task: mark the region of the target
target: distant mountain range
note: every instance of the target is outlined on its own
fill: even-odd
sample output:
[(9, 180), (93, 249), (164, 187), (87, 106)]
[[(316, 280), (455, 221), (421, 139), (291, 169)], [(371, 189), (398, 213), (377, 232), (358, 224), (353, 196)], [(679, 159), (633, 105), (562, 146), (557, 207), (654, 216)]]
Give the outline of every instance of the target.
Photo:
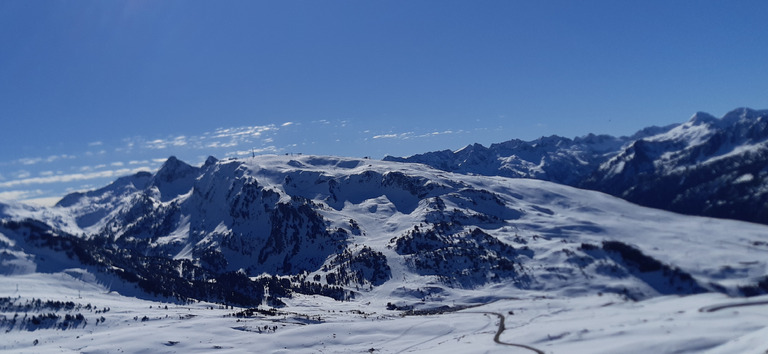
[(276, 306), (291, 293), (318, 294), (346, 301), (371, 293), (399, 300), (390, 304), (393, 309), (412, 309), (411, 297), (451, 299), (453, 291), (503, 287), (513, 291), (544, 292), (561, 295), (615, 293), (637, 300), (665, 294), (688, 294), (713, 291), (736, 295), (755, 295), (768, 292), (765, 226), (684, 216), (637, 206), (614, 197), (544, 181), (447, 173), (423, 165), (363, 159), (309, 156), (262, 156), (241, 160), (209, 160), (195, 168), (171, 156), (157, 173), (139, 173), (119, 179), (102, 189), (68, 195), (53, 209), (13, 204), (0, 204), (0, 242), (4, 275), (48, 272), (85, 267), (104, 283), (124, 289), (138, 287), (145, 293), (185, 300), (194, 299), (251, 306), (266, 303)]
[(490, 146), (472, 145), (455, 152), (445, 151), (383, 161), (337, 157), (264, 155), (251, 158), (219, 160), (210, 156), (201, 167), (191, 166), (171, 156), (156, 173), (142, 172), (121, 178), (98, 190), (69, 194), (52, 208), (0, 203), (0, 271), (5, 275), (64, 272), (83, 268), (101, 283), (126, 292), (186, 300), (192, 299), (247, 306), (263, 304), (278, 306), (294, 293), (322, 295), (344, 301), (358, 298), (387, 299), (390, 310), (414, 310), (465, 296), (482, 298), (492, 293), (542, 293), (560, 296), (613, 293), (635, 300), (663, 295), (719, 292), (738, 297), (768, 293), (766, 225), (683, 215), (642, 207), (609, 195), (572, 186), (599, 190), (642, 204), (680, 212), (765, 222), (767, 183), (766, 145), (768, 112), (741, 109), (718, 119), (699, 112), (687, 123), (661, 128), (647, 128), (630, 137), (590, 136), (573, 139), (550, 137), (528, 142), (516, 140)]
[(456, 151), (445, 150), (425, 153), (405, 158), (388, 156), (383, 160), (425, 164), (441, 170), (466, 174), (539, 179), (607, 193), (641, 205), (687, 214), (733, 219), (768, 224), (768, 110), (755, 110), (741, 107), (718, 119), (706, 113), (697, 113), (686, 123), (644, 129), (629, 137), (616, 137), (604, 135), (590, 135), (573, 139), (556, 136), (544, 137), (532, 141), (512, 140), (485, 147), (477, 143)]

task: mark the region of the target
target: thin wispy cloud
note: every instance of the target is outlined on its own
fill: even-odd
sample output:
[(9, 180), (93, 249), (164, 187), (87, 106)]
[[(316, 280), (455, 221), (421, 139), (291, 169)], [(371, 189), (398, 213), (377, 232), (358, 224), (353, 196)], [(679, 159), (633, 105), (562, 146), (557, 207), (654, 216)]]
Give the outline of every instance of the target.
[(273, 124), (268, 125), (260, 126), (249, 126), (233, 128), (220, 128), (213, 132), (213, 138), (238, 138), (259, 137), (265, 132), (276, 130), (279, 129)]
[(135, 137), (124, 139), (124, 146), (116, 148), (116, 151), (123, 152), (128, 152), (132, 151), (136, 148), (141, 148), (151, 150), (162, 150), (177, 149), (181, 148), (195, 150), (205, 150), (235, 147), (242, 144), (251, 143), (257, 143), (261, 140), (272, 139), (265, 134), (277, 132), (281, 127), (287, 127), (295, 124), (291, 122), (286, 122), (279, 127), (273, 124), (222, 128), (219, 128), (213, 131), (204, 132), (198, 135), (180, 135), (163, 138), (147, 139), (143, 137)]
[(43, 159), (41, 158), (21, 158), (23, 159), (19, 159), (18, 162), (23, 165), (33, 165), (43, 161)]
[(38, 197), (43, 194), (43, 190), (37, 189), (35, 190), (13, 190), (0, 192), (0, 200), (20, 200)]
[(423, 138), (432, 137), (440, 135), (446, 135), (450, 134), (459, 133), (450, 130), (446, 130), (441, 132), (437, 131), (420, 135), (414, 136), (414, 138)]
[(414, 132), (394, 133), (374, 135), (372, 138), (375, 139), (397, 139), (402, 140), (417, 139), (435, 137), (435, 136), (453, 134), (462, 132), (464, 131), (458, 131), (447, 130), (443, 131), (435, 131), (427, 133), (417, 134)]
[(179, 147), (188, 145), (187, 137), (182, 135), (183, 136), (178, 136), (168, 139), (157, 139), (150, 141), (145, 142), (145, 147), (149, 149), (165, 149), (169, 147)]
[(106, 150), (102, 149), (101, 150), (95, 151), (87, 151), (85, 154), (85, 155), (90, 157), (100, 155), (104, 155), (108, 152)]
[(394, 139), (399, 137), (399, 135), (397, 134), (380, 134), (382, 135), (377, 135), (373, 136), (373, 139)]
[(214, 149), (221, 148), (228, 148), (233, 147), (239, 145), (239, 143), (235, 141), (226, 142), (226, 143), (218, 141), (214, 141), (207, 145), (206, 147)]
[(127, 175), (134, 174), (141, 171), (151, 171), (150, 167), (138, 167), (140, 168), (128, 169), (106, 170), (88, 173), (78, 173), (39, 177), (34, 177), (22, 178), (10, 181), (0, 182), (0, 188), (13, 188), (15, 187), (42, 184), (59, 183), (88, 180), (102, 178), (112, 178)]
[(269, 146), (262, 148), (249, 150), (245, 150), (233, 151), (226, 154), (229, 156), (247, 156), (252, 154), (256, 154), (275, 153), (279, 152), (278, 148), (274, 146)]
[(58, 160), (67, 159), (74, 159), (77, 157), (73, 155), (63, 154), (59, 155), (51, 155), (47, 157), (22, 158), (13, 161), (13, 163), (18, 164), (30, 166), (28, 165), (34, 165), (42, 163), (50, 163), (54, 162)]

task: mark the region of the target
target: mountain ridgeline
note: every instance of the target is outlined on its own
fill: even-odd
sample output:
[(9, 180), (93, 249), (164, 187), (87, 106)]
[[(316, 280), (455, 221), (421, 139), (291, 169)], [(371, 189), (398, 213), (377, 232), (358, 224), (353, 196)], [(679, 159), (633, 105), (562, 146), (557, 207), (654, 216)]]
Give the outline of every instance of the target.
[(767, 112), (738, 110), (719, 120), (701, 113), (682, 125), (646, 129), (631, 137), (590, 136), (574, 139), (551, 137), (529, 142), (511, 141), (486, 148), (476, 144), (456, 152), (444, 151), (385, 161), (339, 157), (274, 155), (222, 160), (210, 157), (198, 168), (171, 156), (156, 173), (141, 172), (120, 178), (99, 190), (69, 194), (52, 208), (0, 203), (0, 269), (3, 275), (66, 272), (83, 267), (101, 283), (119, 291), (186, 300), (202, 300), (247, 306), (278, 306), (294, 294), (318, 294), (344, 301), (367, 297), (393, 299), (387, 308), (409, 309), (467, 296), (483, 302), (487, 294), (546, 293), (562, 296), (614, 293), (636, 300), (667, 294), (719, 292), (735, 296), (768, 294), (766, 225), (682, 215), (636, 205), (615, 197), (571, 186), (590, 187), (639, 203), (676, 211), (765, 222)]
[(512, 140), (487, 147), (478, 144), (470, 145), (455, 152), (448, 150), (420, 154), (405, 158), (388, 156), (384, 160), (425, 164), (445, 171), (517, 178), (534, 178), (604, 192), (641, 205), (687, 214), (733, 219), (768, 224), (768, 110), (759, 111), (743, 108), (730, 112), (718, 119), (706, 113), (697, 113), (686, 123), (644, 129), (630, 137), (615, 137), (604, 135), (590, 135), (573, 139), (551, 136), (530, 141)]

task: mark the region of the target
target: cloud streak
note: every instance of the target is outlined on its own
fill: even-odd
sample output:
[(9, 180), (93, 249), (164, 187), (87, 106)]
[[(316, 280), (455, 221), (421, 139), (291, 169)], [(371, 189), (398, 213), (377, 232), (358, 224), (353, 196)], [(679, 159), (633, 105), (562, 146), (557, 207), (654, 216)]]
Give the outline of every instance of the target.
[(151, 171), (150, 167), (140, 167), (131, 169), (127, 168), (112, 170), (108, 170), (85, 173), (77, 173), (47, 176), (23, 178), (19, 179), (0, 182), (0, 188), (13, 188), (32, 185), (58, 183), (63, 183), (95, 179), (104, 178), (112, 178), (127, 175), (134, 174), (141, 171)]
[(38, 189), (36, 190), (16, 190), (6, 191), (0, 192), (0, 200), (19, 200), (33, 198), (42, 195), (44, 192)]
[(260, 140), (267, 141), (271, 141), (272, 137), (266, 135), (273, 134), (278, 131), (281, 127), (287, 127), (296, 124), (292, 122), (284, 122), (279, 127), (274, 124), (221, 128), (211, 131), (205, 132), (199, 135), (186, 136), (186, 135), (171, 136), (164, 138), (159, 138), (150, 140), (143, 137), (136, 137), (124, 139), (125, 143), (123, 147), (117, 148), (116, 151), (125, 152), (130, 152), (137, 148), (151, 150), (163, 150), (185, 148), (183, 149), (202, 150), (209, 149), (230, 148), (247, 143), (254, 143)]
[(149, 149), (165, 149), (169, 147), (179, 147), (188, 145), (187, 136), (180, 136), (174, 137), (170, 139), (156, 139), (151, 141), (145, 142), (145, 147)]
[(268, 146), (266, 147), (257, 149), (247, 150), (233, 151), (228, 153), (227, 155), (232, 156), (247, 156), (253, 154), (276, 153), (280, 150), (277, 147), (273, 146)]
[(54, 162), (58, 160), (67, 159), (74, 159), (77, 157), (73, 155), (64, 154), (59, 155), (51, 155), (47, 157), (22, 158), (16, 160), (11, 163), (15, 164), (19, 164), (27, 166), (36, 165), (42, 163), (50, 163)]
[(437, 131), (426, 133), (421, 134), (417, 134), (414, 132), (394, 133), (374, 135), (372, 138), (375, 139), (394, 139), (401, 140), (418, 139), (434, 137), (436, 136), (454, 134), (463, 132), (462, 130), (456, 131), (448, 130), (443, 131)]

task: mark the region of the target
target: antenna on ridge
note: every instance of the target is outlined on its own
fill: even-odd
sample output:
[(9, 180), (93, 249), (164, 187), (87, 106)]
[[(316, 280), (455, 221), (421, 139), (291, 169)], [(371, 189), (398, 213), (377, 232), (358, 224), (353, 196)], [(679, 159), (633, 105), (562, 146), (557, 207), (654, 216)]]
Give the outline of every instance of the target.
[(252, 149), (252, 158), (255, 158), (255, 152), (253, 148)]

